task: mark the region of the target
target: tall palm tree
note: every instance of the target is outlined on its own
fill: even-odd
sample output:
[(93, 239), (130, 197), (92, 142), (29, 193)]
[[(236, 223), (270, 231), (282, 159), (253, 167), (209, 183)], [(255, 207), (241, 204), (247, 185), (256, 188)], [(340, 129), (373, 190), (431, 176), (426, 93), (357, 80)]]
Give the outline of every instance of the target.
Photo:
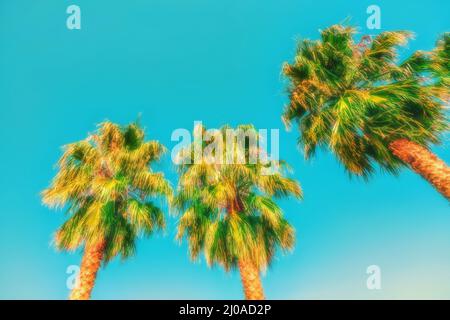
[(373, 38), (365, 35), (359, 42), (354, 40), (355, 29), (347, 26), (335, 25), (321, 32), (321, 39), (317, 41), (305, 40), (299, 42), (294, 62), (284, 66), (284, 73), (291, 82), (288, 88), (290, 101), (282, 116), (288, 126), (293, 122), (298, 123), (300, 134), (299, 143), (303, 145), (306, 158), (313, 156), (318, 147), (328, 147), (344, 165), (349, 173), (367, 178), (373, 171), (375, 161), (384, 170), (395, 174), (405, 164), (427, 180), (450, 201), (450, 168), (441, 160), (430, 152), (429, 145), (440, 141), (440, 134), (449, 128), (444, 109), (449, 97), (449, 85), (450, 47), (449, 34), (445, 34), (431, 53), (417, 52), (401, 63), (398, 62), (398, 47), (406, 43), (411, 34), (405, 31), (383, 32)]
[(151, 197), (171, 197), (171, 187), (162, 174), (151, 170), (150, 164), (160, 158), (165, 149), (159, 142), (154, 141), (144, 142), (144, 130), (135, 122), (124, 127), (108, 122), (99, 124), (97, 132), (91, 134), (84, 140), (66, 145), (62, 156), (59, 161), (59, 170), (49, 188), (42, 192), (43, 203), (52, 208), (63, 207), (67, 208), (69, 216), (66, 222), (57, 230), (54, 239), (57, 248), (61, 250), (73, 250), (84, 246), (84, 253), (81, 265), (78, 284), (71, 292), (70, 299), (89, 299), (93, 288), (97, 273), (102, 263), (106, 263), (119, 254), (124, 259), (135, 253), (135, 239), (142, 234), (148, 237), (153, 231), (163, 229), (165, 225), (164, 213), (151, 201)]
[[(294, 246), (294, 230), (283, 216), (282, 211), (273, 198), (285, 197), (291, 195), (300, 198), (302, 194), (299, 184), (295, 181), (284, 176), (282, 171), (265, 171), (270, 165), (284, 167), (285, 163), (276, 161), (267, 162), (258, 156), (256, 161), (251, 161), (252, 157), (260, 153), (259, 138), (254, 126), (242, 125), (235, 131), (225, 125), (212, 136), (201, 141), (196, 141), (180, 151), (178, 155), (180, 176), (177, 194), (173, 204), (183, 212), (178, 224), (177, 238), (181, 241), (184, 237), (188, 240), (191, 259), (197, 259), (203, 250), (208, 266), (219, 264), (227, 271), (233, 268), (239, 269), (246, 299), (254, 300), (264, 299), (264, 293), (259, 274), (271, 263), (277, 247), (287, 251)], [(206, 129), (199, 125), (195, 130), (205, 133)], [(196, 152), (200, 155), (195, 162), (191, 161), (196, 158)], [(232, 135), (240, 132), (247, 135)]]

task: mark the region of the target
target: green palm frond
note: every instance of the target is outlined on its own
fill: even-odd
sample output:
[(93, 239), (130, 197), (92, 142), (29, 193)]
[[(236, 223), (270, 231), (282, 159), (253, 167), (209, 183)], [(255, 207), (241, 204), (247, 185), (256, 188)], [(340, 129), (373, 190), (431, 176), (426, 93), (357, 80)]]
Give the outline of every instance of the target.
[(135, 252), (135, 240), (141, 234), (148, 235), (165, 227), (164, 213), (149, 199), (157, 197), (171, 198), (172, 194), (171, 186), (162, 173), (152, 171), (151, 164), (160, 159), (166, 149), (157, 141), (145, 142), (144, 130), (135, 123), (123, 127), (110, 122), (104, 122), (99, 125), (97, 131), (84, 140), (67, 145), (58, 163), (59, 170), (49, 187), (42, 192), (43, 203), (51, 207), (67, 207), (69, 217), (55, 234), (55, 245), (62, 250), (74, 250), (86, 244), (102, 241), (106, 242), (104, 259), (105, 263), (119, 254), (124, 259)]
[(445, 114), (445, 105), (448, 101), (449, 91), (449, 35), (445, 34), (431, 53), (417, 52), (402, 62), (398, 61), (399, 56), (398, 47), (406, 45), (412, 34), (405, 31), (395, 31), (383, 32), (375, 37), (364, 36), (360, 41), (355, 41), (356, 29), (347, 26), (335, 25), (321, 32), (321, 39), (316, 41), (306, 40), (300, 41), (294, 61), (283, 66), (284, 73), (289, 80), (288, 92), (290, 101), (283, 113), (283, 119), (287, 126), (296, 123), (301, 134), (299, 140), (307, 158), (313, 156), (317, 148), (329, 148), (352, 174), (368, 177), (374, 170), (375, 162), (385, 170), (395, 173), (404, 163), (392, 156), (388, 149), (389, 143), (397, 139), (405, 138), (425, 146), (439, 142), (441, 133), (448, 129), (448, 121)]
[[(284, 176), (284, 170), (267, 176), (263, 171), (268, 165), (257, 158), (256, 162), (249, 161), (259, 150), (259, 136), (257, 131), (252, 125), (242, 125), (237, 127), (233, 133), (240, 131), (246, 136), (240, 142), (238, 136), (229, 134), (232, 127), (224, 126), (209, 140), (200, 142), (196, 141), (180, 152), (179, 158), (193, 160), (196, 148), (200, 147), (201, 154), (209, 150), (212, 145), (222, 144), (223, 159), (229, 154), (235, 161), (222, 163), (210, 162), (205, 157), (201, 157), (198, 162), (189, 161), (179, 166), (180, 177), (177, 192), (172, 203), (182, 213), (178, 223), (177, 240), (187, 239), (191, 257), (197, 260), (203, 251), (208, 265), (219, 264), (227, 270), (236, 267), (238, 259), (251, 260), (258, 268), (263, 269), (270, 263), (277, 248), (285, 250), (292, 249), (294, 242), (294, 230), (284, 218), (281, 210), (272, 198), (292, 196), (302, 198), (302, 192), (298, 182)], [(208, 131), (204, 126), (195, 128), (204, 134)], [(287, 166), (282, 160), (278, 164), (282, 169)], [(244, 163), (236, 161), (241, 156), (245, 159)]]

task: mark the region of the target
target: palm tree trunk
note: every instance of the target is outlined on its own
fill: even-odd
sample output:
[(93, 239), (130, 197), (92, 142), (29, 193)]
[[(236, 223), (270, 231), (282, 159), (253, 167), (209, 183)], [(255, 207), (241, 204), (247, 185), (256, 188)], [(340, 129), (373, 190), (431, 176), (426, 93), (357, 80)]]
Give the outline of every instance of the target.
[(72, 290), (70, 297), (71, 300), (86, 300), (90, 299), (90, 296), (95, 283), (97, 273), (101, 265), (104, 253), (105, 246), (105, 242), (103, 241), (93, 245), (86, 246), (84, 253), (80, 270), (79, 279), (77, 286)]
[(446, 198), (450, 201), (450, 168), (440, 159), (426, 148), (418, 144), (406, 139), (399, 139), (389, 143), (389, 148), (393, 154), (411, 167), (415, 172), (419, 174), (430, 183)]
[(245, 261), (240, 260), (238, 264), (239, 266), (240, 273), (246, 300), (265, 300), (263, 289), (260, 278), (259, 270), (255, 267), (253, 263)]

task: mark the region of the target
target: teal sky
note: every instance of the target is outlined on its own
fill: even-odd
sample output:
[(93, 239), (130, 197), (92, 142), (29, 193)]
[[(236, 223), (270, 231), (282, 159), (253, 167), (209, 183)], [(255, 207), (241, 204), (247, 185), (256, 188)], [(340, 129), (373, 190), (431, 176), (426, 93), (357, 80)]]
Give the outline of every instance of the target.
[[(293, 57), (296, 39), (303, 37), (317, 38), (319, 30), (350, 17), (352, 24), (359, 26), (361, 33), (373, 34), (380, 31), (366, 29), (366, 8), (373, 3), (381, 6), (382, 30), (406, 29), (416, 32), (416, 39), (404, 50), (431, 49), (438, 35), (450, 29), (450, 2), (446, 0), (347, 1), (303, 0), (208, 0), (48, 1), (0, 0), (0, 166), (2, 170), (0, 182), (0, 298), (63, 299), (68, 296), (66, 267), (81, 263), (81, 253), (58, 253), (51, 245), (51, 235), (64, 220), (64, 213), (52, 211), (41, 205), (39, 192), (46, 187), (55, 173), (54, 165), (61, 154), (60, 146), (83, 138), (105, 119), (121, 123), (133, 121), (140, 112), (149, 138), (159, 140), (170, 149), (176, 144), (169, 139), (175, 128), (191, 129), (196, 119), (212, 128), (226, 124), (252, 123), (259, 128), (280, 128), (280, 157), (289, 162), (305, 193), (304, 201), (285, 200), (281, 203), (287, 217), (297, 229), (297, 244), (293, 253), (279, 256), (263, 278), (267, 297), (273, 299), (317, 299), (450, 298), (450, 212), (448, 202), (419, 177), (406, 169), (397, 177), (379, 173), (367, 183), (358, 179), (350, 179), (334, 158), (325, 151), (307, 163), (296, 147), (297, 131), (286, 132), (279, 116), (286, 100), (280, 69), (283, 62)], [(203, 261), (194, 263), (189, 260), (186, 246), (174, 241), (176, 218), (170, 217), (166, 234), (139, 241), (136, 256), (124, 262), (115, 260), (100, 271), (93, 295), (95, 299), (183, 299), (241, 299), (243, 295), (238, 273), (224, 273), (220, 268), (209, 269)], [(82, 14), (82, 30), (66, 29), (66, 7), (72, 4), (80, 5)], [(382, 290), (366, 289), (366, 267), (373, 264), (381, 266)], [(169, 156), (159, 166), (175, 185), (177, 177)], [(433, 150), (450, 164), (449, 141)]]

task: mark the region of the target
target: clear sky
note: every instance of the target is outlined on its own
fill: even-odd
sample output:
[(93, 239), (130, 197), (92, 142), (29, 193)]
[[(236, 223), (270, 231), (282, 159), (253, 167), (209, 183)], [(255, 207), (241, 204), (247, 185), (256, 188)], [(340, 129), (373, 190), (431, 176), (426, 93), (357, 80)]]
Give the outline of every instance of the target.
[[(297, 229), (297, 244), (293, 253), (279, 256), (263, 278), (266, 295), (270, 299), (423, 298), (450, 298), (450, 212), (448, 202), (419, 177), (406, 169), (397, 177), (379, 173), (368, 182), (350, 178), (329, 153), (319, 153), (314, 160), (306, 162), (296, 147), (297, 131), (286, 132), (279, 117), (286, 101), (285, 84), (280, 74), (281, 64), (293, 57), (296, 39), (304, 37), (317, 38), (319, 30), (350, 17), (352, 24), (359, 26), (361, 33), (373, 34), (380, 31), (366, 29), (366, 8), (373, 3), (381, 7), (382, 30), (407, 29), (417, 34), (406, 50), (431, 49), (438, 35), (450, 29), (450, 2), (446, 0), (357, 0), (264, 0), (138, 0), (116, 1), (97, 0), (49, 1), (0, 0), (0, 204), (0, 298), (65, 299), (69, 293), (66, 284), (68, 266), (81, 263), (81, 253), (58, 253), (51, 245), (52, 234), (64, 220), (64, 213), (52, 211), (41, 205), (39, 192), (46, 187), (56, 172), (54, 165), (61, 154), (61, 145), (84, 138), (100, 122), (106, 119), (124, 124), (134, 120), (140, 112), (149, 138), (160, 140), (170, 149), (176, 144), (169, 139), (175, 128), (191, 129), (196, 119), (212, 128), (226, 124), (252, 123), (259, 128), (280, 128), (280, 157), (289, 162), (305, 193), (304, 201), (283, 200), (281, 204), (287, 217)], [(204, 261), (194, 263), (189, 260), (186, 245), (179, 245), (174, 239), (176, 218), (170, 217), (166, 234), (139, 241), (137, 255), (124, 262), (115, 260), (100, 271), (92, 298), (161, 299), (183, 298), (198, 299), (241, 299), (243, 295), (238, 273), (226, 273), (219, 268), (208, 269)], [(66, 29), (66, 7), (71, 4), (79, 4), (82, 14), (82, 30)], [(381, 268), (382, 290), (366, 289), (366, 267), (374, 264)], [(177, 177), (169, 156), (157, 167), (166, 173), (175, 185)], [(450, 164), (449, 141), (433, 150)]]

